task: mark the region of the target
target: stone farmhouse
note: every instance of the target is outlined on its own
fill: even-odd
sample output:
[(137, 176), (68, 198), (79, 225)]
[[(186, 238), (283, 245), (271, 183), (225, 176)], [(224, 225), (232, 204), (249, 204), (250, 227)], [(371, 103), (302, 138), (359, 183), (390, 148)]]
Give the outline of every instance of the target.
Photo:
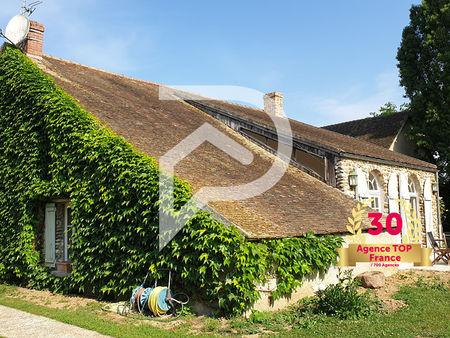
[[(253, 240), (301, 236), (307, 233), (348, 235), (347, 220), (358, 201), (372, 198), (371, 208), (386, 215), (392, 212), (402, 213), (396, 199), (407, 199), (420, 216), (423, 232), (432, 231), (437, 239), (443, 237), (439, 214), (439, 198), (436, 166), (407, 155), (399, 135), (405, 123), (404, 115), (398, 113), (396, 124), (381, 122), (374, 128), (383, 134), (375, 141), (369, 137), (358, 135), (358, 128), (348, 127), (355, 133), (348, 137), (338, 125), (320, 128), (289, 119), (293, 135), (293, 150), (288, 170), (277, 184), (261, 195), (240, 201), (210, 203), (207, 210), (225, 224), (234, 225), (247, 238)], [(60, 87), (96, 118), (99, 124), (108, 128), (134, 146), (138, 151), (158, 159), (202, 125), (208, 123), (252, 152), (254, 159), (248, 167), (236, 161), (210, 144), (202, 144), (176, 167), (176, 175), (189, 182), (195, 191), (204, 186), (229, 186), (251, 182), (264, 174), (272, 165), (279, 142), (272, 119), (283, 118), (283, 95), (275, 91), (264, 96), (264, 110), (194, 95), (188, 99), (175, 96), (173, 100), (160, 100), (158, 95), (160, 84), (130, 78), (43, 54), (44, 26), (32, 21), (30, 38), (23, 48), (32, 61)], [(62, 273), (70, 272), (70, 251), (71, 205), (68, 197), (48, 202), (42, 207), (43, 229), (43, 256), (47, 266), (54, 267)], [(363, 221), (362, 230), (369, 229), (368, 221)], [(392, 242), (402, 241), (399, 234)]]
[[(437, 169), (434, 165), (404, 154), (410, 152), (401, 135), (406, 122), (406, 115), (402, 113), (387, 117), (377, 117), (371, 126), (372, 130), (364, 129), (364, 120), (356, 121), (319, 128), (290, 119), (293, 133), (293, 150), (289, 171), (278, 184), (260, 196), (243, 201), (213, 203), (209, 208), (220, 220), (236, 226), (248, 238), (274, 238), (298, 236), (310, 231), (320, 234), (346, 234), (346, 219), (355, 203), (351, 200), (373, 199), (372, 208), (382, 213), (401, 212), (396, 198), (407, 199), (420, 216), (423, 232), (432, 231), (438, 239), (442, 237), (438, 206)], [(157, 158), (161, 156), (204, 122), (208, 122), (246, 146), (256, 155), (254, 163), (247, 167), (238, 164), (226, 155), (219, 153), (209, 145), (202, 145), (177, 168), (177, 175), (186, 179), (196, 188), (221, 181), (223, 185), (247, 182), (260, 176), (266, 171), (278, 146), (277, 136), (269, 113), (276, 119), (283, 117), (283, 94), (276, 92), (265, 95), (265, 111), (228, 102), (197, 97), (164, 102), (158, 99), (158, 84), (129, 78), (43, 54), (43, 25), (32, 21), (33, 40), (28, 40), (25, 51), (42, 71), (52, 77), (60, 87), (76, 99), (103, 124), (124, 138), (142, 152)], [(68, 261), (68, 235), (66, 230), (70, 227), (70, 201), (56, 201), (47, 205), (46, 212), (50, 247), (46, 246), (46, 264)], [(356, 174), (356, 184), (351, 187), (349, 177)], [(351, 136), (341, 135), (351, 130)]]

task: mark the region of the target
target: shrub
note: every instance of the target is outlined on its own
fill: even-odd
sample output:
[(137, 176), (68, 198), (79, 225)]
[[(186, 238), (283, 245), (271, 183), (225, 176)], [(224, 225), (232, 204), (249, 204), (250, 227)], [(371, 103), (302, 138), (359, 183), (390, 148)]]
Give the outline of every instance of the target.
[(358, 318), (367, 316), (374, 312), (378, 311), (378, 300), (371, 300), (368, 293), (358, 294), (358, 288), (361, 280), (352, 278), (352, 270), (342, 271), (340, 268), (338, 274), (338, 283), (329, 285), (326, 289), (318, 291), (312, 300), (312, 304), (316, 307), (316, 311), (327, 315), (336, 316), (342, 319), (353, 318)]

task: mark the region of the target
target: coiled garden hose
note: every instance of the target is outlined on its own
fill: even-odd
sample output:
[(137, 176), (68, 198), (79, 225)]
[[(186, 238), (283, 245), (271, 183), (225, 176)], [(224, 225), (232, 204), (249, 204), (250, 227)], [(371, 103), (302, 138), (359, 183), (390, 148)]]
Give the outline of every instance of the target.
[[(179, 293), (174, 296), (168, 287), (155, 286), (154, 288), (146, 288), (139, 286), (133, 290), (130, 300), (127, 305), (121, 305), (120, 310), (117, 306), (117, 312), (122, 315), (127, 316), (131, 314), (131, 310), (133, 309), (140, 314), (146, 314), (151, 313), (156, 317), (178, 318), (182, 313), (185, 305), (189, 302), (189, 297), (183, 293)], [(186, 299), (182, 301), (176, 298)]]
[[(151, 312), (153, 315), (161, 320), (174, 320), (180, 316), (183, 313), (184, 307), (189, 301), (189, 297), (183, 293), (179, 293), (173, 297), (170, 287), (171, 283), (171, 269), (160, 269), (161, 270), (169, 270), (168, 286), (166, 287), (157, 286), (158, 276), (156, 276), (154, 288), (145, 288), (144, 286), (149, 273), (145, 276), (144, 282), (133, 290), (130, 300), (122, 304), (118, 303), (105, 306), (102, 310), (111, 311), (113, 305), (117, 307), (117, 313), (124, 316), (129, 316), (138, 319), (145, 319), (152, 320), (152, 318), (141, 318), (141, 316)], [(187, 299), (184, 301), (176, 299), (180, 297)], [(132, 310), (137, 311), (137, 316), (133, 314)]]
[(166, 287), (155, 287), (151, 292), (149, 296), (148, 305), (148, 306), (151, 312), (156, 316), (160, 317), (166, 314), (169, 309), (169, 307), (166, 301), (166, 298), (170, 297), (170, 295), (168, 295), (168, 288)]

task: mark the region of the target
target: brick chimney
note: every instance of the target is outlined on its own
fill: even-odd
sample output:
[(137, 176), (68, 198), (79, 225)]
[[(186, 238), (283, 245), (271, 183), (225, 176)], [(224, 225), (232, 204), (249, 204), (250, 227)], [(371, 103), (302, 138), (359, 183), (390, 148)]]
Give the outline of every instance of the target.
[(285, 117), (283, 109), (283, 94), (278, 92), (274, 92), (266, 94), (265, 94), (263, 98), (264, 100), (264, 109), (267, 114), (276, 116), (281, 117)]
[(43, 53), (43, 41), (45, 28), (42, 24), (34, 21), (30, 21), (30, 29), (26, 39), (24, 43), (25, 44), (24, 51), (27, 55), (37, 57), (42, 57)]

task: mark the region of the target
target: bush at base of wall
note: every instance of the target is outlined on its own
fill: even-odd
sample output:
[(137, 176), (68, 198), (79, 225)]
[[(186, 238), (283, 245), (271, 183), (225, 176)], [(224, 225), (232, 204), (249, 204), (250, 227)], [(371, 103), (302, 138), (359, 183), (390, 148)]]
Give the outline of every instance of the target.
[[(141, 282), (150, 266), (171, 268), (174, 272), (176, 288), (205, 301), (217, 303), (222, 313), (241, 313), (260, 297), (255, 283), (262, 282), (267, 275), (277, 275), (279, 286), (273, 297), (290, 292), (301, 283), (302, 278), (311, 273), (327, 269), (330, 264), (335, 263), (341, 240), (333, 236), (316, 236), (309, 234), (303, 237), (255, 242), (245, 240), (234, 227), (226, 227), (205, 212), (199, 212), (162, 251), (158, 252), (158, 185), (159, 167), (154, 159), (139, 153), (130, 144), (100, 125), (50, 78), (44, 74), (20, 51), (10, 46), (4, 46), (0, 58), (0, 281), (66, 292), (88, 292), (102, 298), (115, 298), (128, 297), (133, 287)], [(43, 259), (37, 247), (40, 239), (38, 205), (59, 197), (71, 197), (73, 236), (72, 252), (73, 272), (70, 276), (60, 279), (53, 277), (41, 263)], [(180, 205), (190, 198), (190, 188), (186, 182), (175, 179), (176, 206)]]

